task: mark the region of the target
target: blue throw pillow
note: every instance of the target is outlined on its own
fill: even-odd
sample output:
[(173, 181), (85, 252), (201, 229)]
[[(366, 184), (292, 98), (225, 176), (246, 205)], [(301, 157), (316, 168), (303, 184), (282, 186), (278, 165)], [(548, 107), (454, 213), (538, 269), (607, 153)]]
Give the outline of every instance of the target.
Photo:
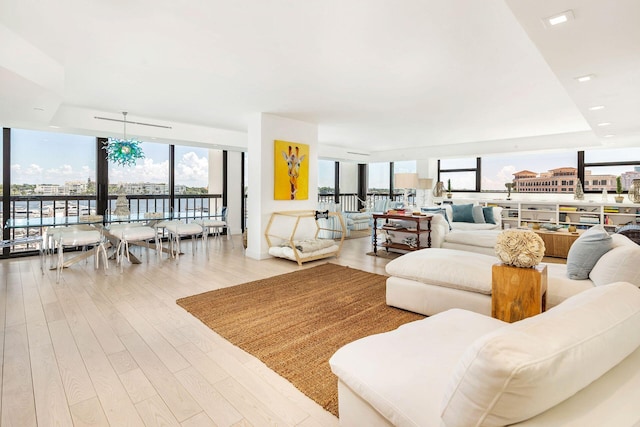
[(472, 213), (474, 221), (474, 223), (480, 223), (484, 224), (486, 222), (484, 216), (483, 211), (483, 207), (478, 205), (474, 205), (472, 209)]
[(497, 224), (494, 216), (494, 212), (493, 207), (483, 207), (483, 215), (486, 223)]
[(587, 279), (591, 271), (602, 255), (609, 251), (612, 247), (612, 239), (602, 225), (598, 225), (592, 227), (583, 233), (572, 245), (569, 250), (567, 258), (567, 276), (571, 279)]
[(453, 204), (452, 206), (453, 218), (453, 222), (461, 222), (474, 223), (473, 208), (473, 204), (469, 204), (459, 205)]
[(450, 231), (452, 229), (448, 218), (444, 209), (440, 208), (434, 208), (422, 207), (420, 211), (424, 213), (435, 214), (439, 214), (443, 216), (447, 222)]

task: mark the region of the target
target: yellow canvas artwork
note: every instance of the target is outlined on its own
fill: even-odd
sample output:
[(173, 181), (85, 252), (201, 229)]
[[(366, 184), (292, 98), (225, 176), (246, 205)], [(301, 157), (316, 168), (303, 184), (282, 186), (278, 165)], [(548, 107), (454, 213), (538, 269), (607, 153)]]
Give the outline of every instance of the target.
[(274, 156), (275, 161), (274, 174), (274, 200), (308, 200), (309, 169), (308, 165), (309, 159), (309, 146), (305, 144), (276, 140), (274, 142), (275, 151)]

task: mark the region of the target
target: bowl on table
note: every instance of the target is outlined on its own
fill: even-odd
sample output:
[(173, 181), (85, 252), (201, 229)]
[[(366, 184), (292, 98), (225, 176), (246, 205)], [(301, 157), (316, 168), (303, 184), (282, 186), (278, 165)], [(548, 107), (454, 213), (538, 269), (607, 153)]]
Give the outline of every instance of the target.
[(554, 232), (559, 230), (563, 228), (563, 226), (554, 224), (546, 223), (542, 224), (541, 225), (541, 229), (548, 231)]

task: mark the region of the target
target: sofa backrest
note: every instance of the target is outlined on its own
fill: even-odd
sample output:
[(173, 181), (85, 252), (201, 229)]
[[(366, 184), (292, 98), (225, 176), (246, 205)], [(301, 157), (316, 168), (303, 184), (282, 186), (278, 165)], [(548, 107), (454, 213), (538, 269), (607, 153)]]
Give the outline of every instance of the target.
[(620, 234), (611, 234), (613, 248), (600, 257), (589, 274), (589, 279), (591, 279), (595, 286), (607, 285), (611, 283), (622, 281), (628, 282), (640, 287), (640, 246), (625, 236)]
[(555, 406), (587, 386), (619, 363), (640, 346), (640, 291), (632, 284), (622, 282), (587, 290), (572, 297), (546, 312), (508, 325), (478, 339), (463, 355), (454, 371), (444, 396), (441, 417), (446, 426), (508, 425), (528, 419)]
[(467, 224), (458, 222), (454, 222), (454, 216), (453, 211), (452, 204), (447, 203), (443, 203), (441, 206), (445, 211), (447, 215), (447, 218), (453, 229), (463, 229), (467, 230), (476, 229), (502, 229), (502, 207), (492, 207), (493, 216), (494, 223), (490, 224), (480, 225), (481, 223), (472, 222), (468, 224), (475, 224), (471, 226), (466, 226)]

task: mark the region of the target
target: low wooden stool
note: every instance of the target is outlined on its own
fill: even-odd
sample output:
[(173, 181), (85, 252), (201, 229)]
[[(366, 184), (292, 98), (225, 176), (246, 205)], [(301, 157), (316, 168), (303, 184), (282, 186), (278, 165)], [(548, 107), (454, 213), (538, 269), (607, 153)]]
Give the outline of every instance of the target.
[(547, 266), (537, 266), (530, 268), (513, 267), (500, 263), (492, 265), (492, 296), (491, 313), (492, 317), (511, 323), (529, 317), (539, 314), (546, 310)]

